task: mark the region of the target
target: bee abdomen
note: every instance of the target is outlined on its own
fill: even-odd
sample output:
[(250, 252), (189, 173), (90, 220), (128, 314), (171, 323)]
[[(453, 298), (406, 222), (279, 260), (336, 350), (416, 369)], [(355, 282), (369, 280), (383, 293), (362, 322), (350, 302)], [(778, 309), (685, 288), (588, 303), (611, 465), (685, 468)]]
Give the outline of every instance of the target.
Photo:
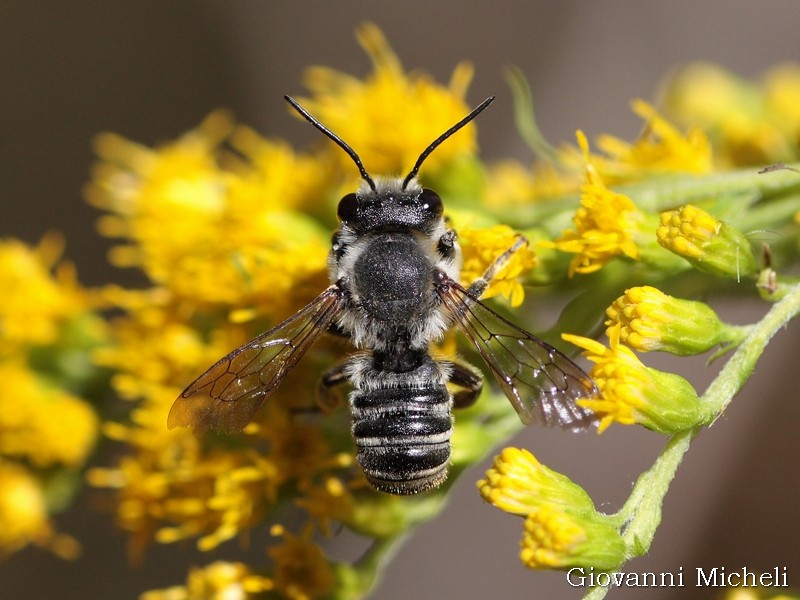
[(351, 399), (354, 437), (357, 449), (357, 459), (370, 483), (380, 491), (396, 494), (415, 494), (438, 486), (446, 478), (450, 454), (450, 441), (452, 433), (451, 400), (445, 385), (434, 385), (426, 388), (395, 388), (353, 392)]

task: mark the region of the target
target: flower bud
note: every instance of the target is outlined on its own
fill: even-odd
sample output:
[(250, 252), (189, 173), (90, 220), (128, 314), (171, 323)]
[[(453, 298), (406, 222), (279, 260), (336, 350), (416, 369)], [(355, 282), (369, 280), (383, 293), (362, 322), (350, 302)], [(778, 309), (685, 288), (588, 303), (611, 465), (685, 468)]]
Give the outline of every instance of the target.
[(682, 356), (702, 353), (723, 342), (734, 342), (741, 339), (745, 329), (724, 324), (710, 307), (700, 302), (674, 298), (651, 286), (628, 288), (606, 311), (609, 338), (613, 328), (619, 328), (620, 341), (633, 349), (641, 351), (663, 351)]
[(543, 465), (527, 450), (510, 447), (504, 449), (495, 459), (493, 466), (487, 471), (485, 479), (478, 482), (477, 486), (484, 500), (507, 512), (524, 516), (543, 504), (569, 507), (574, 511), (580, 513), (594, 511), (594, 505), (586, 492), (566, 476), (556, 472)]
[(715, 218), (703, 210), (692, 205), (686, 205), (681, 208), (661, 213), (657, 234), (658, 242), (667, 249), (683, 257), (700, 271), (719, 276), (739, 278), (754, 275), (758, 270), (758, 265), (745, 235), (733, 227)]
[(566, 569), (576, 567), (592, 567), (602, 570), (613, 570), (625, 559), (625, 545), (619, 532), (609, 521), (607, 517), (596, 512), (579, 516), (564, 508), (552, 505), (543, 505), (529, 514), (525, 522), (525, 529), (521, 543), (520, 557), (523, 563), (530, 568), (539, 569)]
[(562, 338), (586, 350), (585, 354), (590, 361), (596, 363), (591, 373), (600, 392), (600, 398), (580, 399), (576, 403), (595, 412), (600, 419), (598, 433), (602, 432), (615, 421), (624, 424), (638, 424), (661, 433), (672, 434), (689, 429), (701, 423), (703, 419), (700, 400), (694, 389), (687, 380), (677, 375), (646, 367), (629, 348), (619, 343), (619, 325), (609, 329), (610, 349), (593, 340), (563, 333)]

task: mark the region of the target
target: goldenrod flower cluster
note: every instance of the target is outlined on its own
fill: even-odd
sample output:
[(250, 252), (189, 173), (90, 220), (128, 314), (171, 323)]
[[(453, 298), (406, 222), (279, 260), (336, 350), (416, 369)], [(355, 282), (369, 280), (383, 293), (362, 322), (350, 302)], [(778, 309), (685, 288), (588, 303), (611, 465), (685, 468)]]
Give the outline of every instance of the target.
[[(260, 135), (219, 110), (181, 137), (152, 149), (114, 134), (100, 134), (87, 199), (103, 212), (98, 230), (120, 241), (109, 257), (114, 266), (139, 270), (144, 284), (135, 290), (113, 285), (84, 291), (52, 235), (34, 249), (10, 240), (0, 242), (0, 368), (0, 552), (5, 556), (33, 542), (67, 555), (75, 552), (75, 541), (54, 532), (50, 507), (69, 505), (70, 497), (51, 497), (44, 472), (58, 469), (77, 475), (91, 454), (99, 425), (94, 406), (113, 394), (128, 405), (102, 423), (102, 432), (120, 450), (85, 477), (108, 497), (117, 525), (127, 533), (131, 555), (140, 556), (150, 544), (193, 540), (210, 558), (171, 588), (146, 592), (141, 598), (249, 598), (272, 592), (288, 598), (360, 597), (367, 593), (387, 558), (413, 526), (437, 515), (453, 479), (522, 426), (503, 396), (489, 385), (476, 405), (457, 413), (449, 481), (436, 491), (408, 499), (373, 492), (355, 464), (348, 411), (316, 406), (318, 375), (349, 350), (331, 335), (316, 344), (240, 435), (166, 429), (169, 408), (185, 386), (222, 356), (299, 310), (327, 286), (326, 263), (337, 200), (358, 185), (358, 171), (341, 149), (327, 139), (308, 152)], [(441, 145), (426, 161), (419, 178), (440, 193), (463, 248), (463, 283), (481, 276), (498, 255), (517, 247), (490, 283), (485, 297), (520, 312), (533, 285), (574, 295), (554, 330), (587, 353), (599, 394), (576, 401), (594, 413), (600, 432), (614, 423), (641, 426), (671, 437), (664, 453), (617, 514), (601, 514), (588, 494), (568, 478), (549, 469), (524, 450), (504, 449), (478, 487), (484, 500), (525, 519), (520, 557), (528, 567), (562, 569), (577, 565), (610, 571), (647, 548), (658, 519), (641, 519), (642, 512), (656, 513), (672, 474), (696, 431), (715, 420), (747, 377), (766, 340), (800, 309), (798, 282), (785, 274), (798, 258), (798, 173), (778, 165), (758, 174), (765, 162), (798, 159), (798, 66), (785, 66), (769, 73), (761, 84), (742, 81), (712, 66), (699, 64), (682, 73), (668, 85), (664, 110), (637, 99), (632, 110), (645, 121), (642, 135), (630, 142), (605, 134), (592, 146), (579, 130), (577, 145), (546, 149), (532, 166), (510, 158), (488, 166), (478, 159), (476, 125), (472, 122)], [(356, 150), (371, 175), (405, 175), (428, 144), (466, 115), (471, 66), (459, 64), (445, 86), (423, 73), (407, 73), (377, 27), (365, 24), (357, 34), (374, 67), (363, 80), (322, 66), (307, 70), (305, 108)], [(679, 375), (648, 368), (635, 352), (734, 354), (705, 394)], [(762, 321), (744, 326), (726, 323), (703, 301), (705, 292), (760, 295), (776, 305)], [(221, 559), (223, 544), (268, 527), (275, 539), (259, 565)], [(370, 546), (356, 563), (337, 556), (322, 539), (344, 527), (364, 537)], [(765, 250), (751, 233), (778, 230), (781, 236)], [(458, 352), (450, 337), (437, 349), (445, 356)], [(596, 341), (605, 314), (609, 345)], [(293, 527), (276, 522), (289, 510)]]
[(665, 95), (665, 105), (668, 111), (679, 123), (690, 124), (703, 130), (713, 142), (717, 163), (725, 167), (741, 166), (798, 161), (798, 142), (800, 135), (800, 64), (786, 62), (768, 69), (755, 81), (745, 79), (715, 64), (699, 62), (687, 65), (677, 71), (668, 82)]
[[(369, 173), (393, 174), (408, 173), (419, 154), (432, 141), (470, 111), (465, 96), (474, 71), (466, 61), (456, 67), (447, 86), (442, 86), (423, 73), (406, 74), (398, 58), (391, 50), (381, 31), (375, 25), (367, 24), (357, 30), (357, 39), (373, 61), (373, 72), (362, 81), (350, 75), (324, 67), (312, 67), (307, 70), (304, 81), (313, 96), (298, 98), (304, 107), (357, 151)], [(425, 170), (432, 179), (444, 167), (474, 154), (476, 149), (475, 129), (470, 126), (426, 159)], [(350, 177), (350, 192), (357, 177), (349, 158), (337, 148), (329, 146), (333, 158)]]
[[(563, 569), (580, 566), (612, 571), (626, 559), (646, 552), (659, 519), (653, 520), (671, 478), (695, 433), (718, 417), (750, 374), (764, 342), (788, 319), (800, 312), (800, 289), (795, 278), (775, 270), (776, 254), (783, 268), (797, 262), (799, 207), (793, 191), (800, 181), (795, 168), (778, 164), (759, 170), (766, 161), (798, 160), (799, 152), (796, 122), (798, 67), (785, 65), (769, 73), (760, 88), (706, 64), (687, 68), (669, 84), (667, 110), (688, 128), (685, 135), (651, 105), (637, 99), (632, 107), (646, 122), (641, 138), (631, 143), (606, 135), (598, 139), (599, 154), (591, 152), (585, 136), (578, 131), (578, 146), (548, 156), (555, 168), (581, 176), (577, 209), (572, 214), (572, 227), (558, 230), (553, 207), (536, 204), (513, 224), (528, 226), (538, 216), (549, 220), (538, 233), (539, 263), (547, 268), (542, 280), (590, 278), (589, 290), (579, 295), (564, 313), (563, 324), (581, 322), (603, 296), (615, 299), (605, 308), (608, 346), (584, 335), (562, 334), (563, 339), (584, 350), (599, 393), (576, 402), (595, 413), (599, 433), (613, 424), (639, 425), (672, 438), (656, 464), (641, 476), (627, 503), (614, 515), (601, 515), (578, 485), (536, 461), (530, 454), (510, 447), (503, 450), (478, 486), (483, 499), (504, 511), (525, 516), (521, 561), (531, 569)], [(700, 300), (673, 296), (660, 287), (696, 296), (698, 276), (708, 279), (705, 291), (747, 293), (780, 302), (759, 324), (737, 325), (724, 322), (710, 306)], [(713, 351), (712, 360), (735, 349), (734, 355), (705, 394), (699, 394), (689, 381), (679, 375), (646, 367), (635, 352), (663, 351), (683, 357)], [(753, 234), (762, 228), (783, 232), (771, 247), (760, 247)], [(719, 175), (732, 165), (754, 164), (752, 169)], [(502, 170), (524, 183), (520, 169), (504, 165)], [(745, 93), (759, 102), (738, 103)]]
[[(462, 277), (463, 281), (473, 281), (482, 276), (495, 259), (514, 245), (519, 237), (518, 233), (506, 225), (496, 225), (488, 228), (474, 229), (466, 227), (458, 229), (463, 256)], [(521, 305), (524, 298), (524, 289), (520, 278), (534, 268), (537, 263), (536, 254), (526, 243), (522, 248), (514, 253), (513, 259), (500, 270), (492, 280), (483, 297), (490, 298), (500, 295), (507, 297), (510, 305), (515, 308)]]
[[(306, 513), (309, 525), (299, 534), (279, 529), (284, 544), (269, 549), (270, 563), (251, 570), (228, 562), (193, 573), (182, 590), (240, 588), (248, 592), (271, 588), (291, 598), (308, 598), (328, 594), (348, 568), (323, 552), (318, 539), (344, 525), (373, 540), (399, 538), (413, 522), (430, 516), (442, 506), (438, 497), (409, 503), (371, 491), (355, 466), (347, 410), (320, 415), (316, 410), (316, 384), (321, 372), (348, 349), (336, 340), (321, 340), (240, 436), (199, 438), (187, 429), (166, 430), (169, 407), (187, 383), (219, 358), (304, 305), (327, 286), (326, 261), (336, 200), (357, 185), (358, 171), (339, 147), (324, 143), (315, 153), (302, 153), (277, 140), (265, 139), (220, 111), (180, 138), (157, 148), (147, 148), (112, 134), (101, 134), (96, 145), (100, 159), (86, 194), (91, 202), (107, 213), (99, 220), (102, 233), (123, 240), (110, 254), (116, 266), (140, 268), (151, 284), (143, 290), (104, 287), (101, 297), (122, 314), (112, 319), (113, 343), (96, 351), (95, 362), (113, 371), (112, 385), (120, 397), (137, 402), (125, 422), (106, 422), (104, 434), (128, 449), (116, 464), (89, 471), (90, 484), (111, 491), (117, 524), (129, 533), (130, 552), (138, 557), (153, 540), (165, 544), (194, 537), (200, 550), (209, 551), (270, 521), (289, 503)], [(308, 110), (354, 147), (371, 173), (400, 173), (410, 168), (423, 148), (470, 111), (463, 98), (472, 72), (466, 64), (458, 67), (448, 88), (422, 75), (406, 75), (378, 29), (370, 25), (359, 30), (359, 40), (373, 59), (375, 72), (363, 82), (341, 73), (319, 68), (308, 71), (307, 83), (314, 96), (301, 99)], [(475, 212), (465, 205), (461, 214), (474, 225), (463, 232), (466, 277), (477, 277), (521, 236), (512, 228), (469, 216)], [(453, 178), (448, 173), (478, 168), (474, 126), (469, 125), (426, 161), (423, 178)], [(490, 295), (504, 295), (513, 306), (523, 302), (522, 279), (537, 262), (532, 247), (513, 255), (488, 290)], [(357, 587), (372, 579), (368, 568), (344, 578)], [(388, 122), (404, 134), (385, 135)], [(174, 591), (162, 590), (151, 597), (168, 597)]]
[(564, 569), (579, 566), (591, 566), (610, 570), (622, 562), (625, 548), (620, 534), (606, 516), (597, 512), (588, 494), (565, 476), (542, 465), (529, 451), (506, 447), (496, 458), (492, 467), (486, 474), (486, 479), (478, 482), (478, 489), (483, 499), (506, 511), (526, 517), (520, 555), (523, 564), (532, 568)]
[(79, 550), (76, 540), (56, 532), (49, 514), (57, 507), (69, 504), (75, 486), (50, 487), (50, 483), (61, 477), (65, 482), (77, 479), (94, 446), (98, 433), (99, 421), (94, 408), (82, 395), (95, 384), (88, 354), (105, 338), (105, 327), (93, 311), (94, 300), (77, 282), (74, 266), (62, 260), (63, 239), (50, 233), (34, 248), (15, 240), (0, 240), (0, 285), (4, 291), (0, 311), (0, 425), (0, 556), (8, 555), (32, 543), (44, 546), (65, 557), (74, 557)]

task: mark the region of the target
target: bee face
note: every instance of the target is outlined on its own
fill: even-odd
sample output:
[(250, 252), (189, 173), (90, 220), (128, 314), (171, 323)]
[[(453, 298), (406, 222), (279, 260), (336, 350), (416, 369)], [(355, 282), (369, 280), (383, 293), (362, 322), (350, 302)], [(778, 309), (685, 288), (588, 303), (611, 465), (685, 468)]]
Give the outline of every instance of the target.
[[(455, 232), (446, 228), (441, 198), (432, 190), (420, 187), (415, 176), (423, 161), (437, 146), (479, 114), (494, 98), (488, 99), (427, 147), (405, 179), (371, 179), (354, 150), (287, 96), (294, 108), (351, 156), (365, 181), (357, 192), (345, 195), (337, 206), (340, 228), (334, 233), (329, 258), (330, 286), (295, 315), (219, 360), (180, 394), (169, 414), (168, 427), (186, 426), (200, 432), (210, 429), (232, 432), (241, 431), (320, 335), (331, 329), (346, 334), (360, 351), (322, 375), (321, 390), (349, 381), (353, 389), (349, 397), (357, 459), (370, 483), (381, 492), (412, 495), (436, 487), (446, 478), (453, 424), (451, 411), (455, 398), (461, 406), (477, 399), (483, 379), (471, 366), (455, 362), (434, 360), (428, 346), (441, 338), (454, 322), (480, 353), (523, 422), (557, 425), (573, 430), (585, 429), (595, 421), (593, 415), (574, 401), (597, 393), (594, 383), (579, 367), (551, 346), (506, 320), (478, 300), (490, 276), (515, 249), (505, 252), (487, 272), (487, 276), (465, 288), (459, 284), (460, 254)], [(462, 389), (453, 396), (447, 383)]]
[(341, 223), (358, 234), (365, 234), (374, 231), (403, 231), (414, 230), (430, 235), (442, 218), (443, 204), (437, 193), (432, 190), (422, 187), (414, 180), (404, 188), (402, 182), (396, 179), (386, 180), (378, 179), (374, 190), (364, 183), (358, 193), (350, 193), (343, 197), (338, 206), (338, 216)]

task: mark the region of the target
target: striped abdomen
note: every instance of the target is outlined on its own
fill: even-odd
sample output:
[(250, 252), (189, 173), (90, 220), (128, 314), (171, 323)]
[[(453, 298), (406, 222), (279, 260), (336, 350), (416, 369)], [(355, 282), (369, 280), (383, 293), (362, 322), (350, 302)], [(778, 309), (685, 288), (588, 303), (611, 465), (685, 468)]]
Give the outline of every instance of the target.
[[(451, 398), (444, 384), (435, 381), (422, 386), (418, 381), (415, 387), (373, 387), (358, 389), (351, 394), (350, 402), (353, 420), (353, 433), (357, 449), (357, 459), (370, 483), (380, 491), (396, 494), (413, 494), (438, 486), (446, 478), (450, 453), (450, 442), (452, 431)], [(380, 380), (380, 373), (374, 373), (375, 379)]]

